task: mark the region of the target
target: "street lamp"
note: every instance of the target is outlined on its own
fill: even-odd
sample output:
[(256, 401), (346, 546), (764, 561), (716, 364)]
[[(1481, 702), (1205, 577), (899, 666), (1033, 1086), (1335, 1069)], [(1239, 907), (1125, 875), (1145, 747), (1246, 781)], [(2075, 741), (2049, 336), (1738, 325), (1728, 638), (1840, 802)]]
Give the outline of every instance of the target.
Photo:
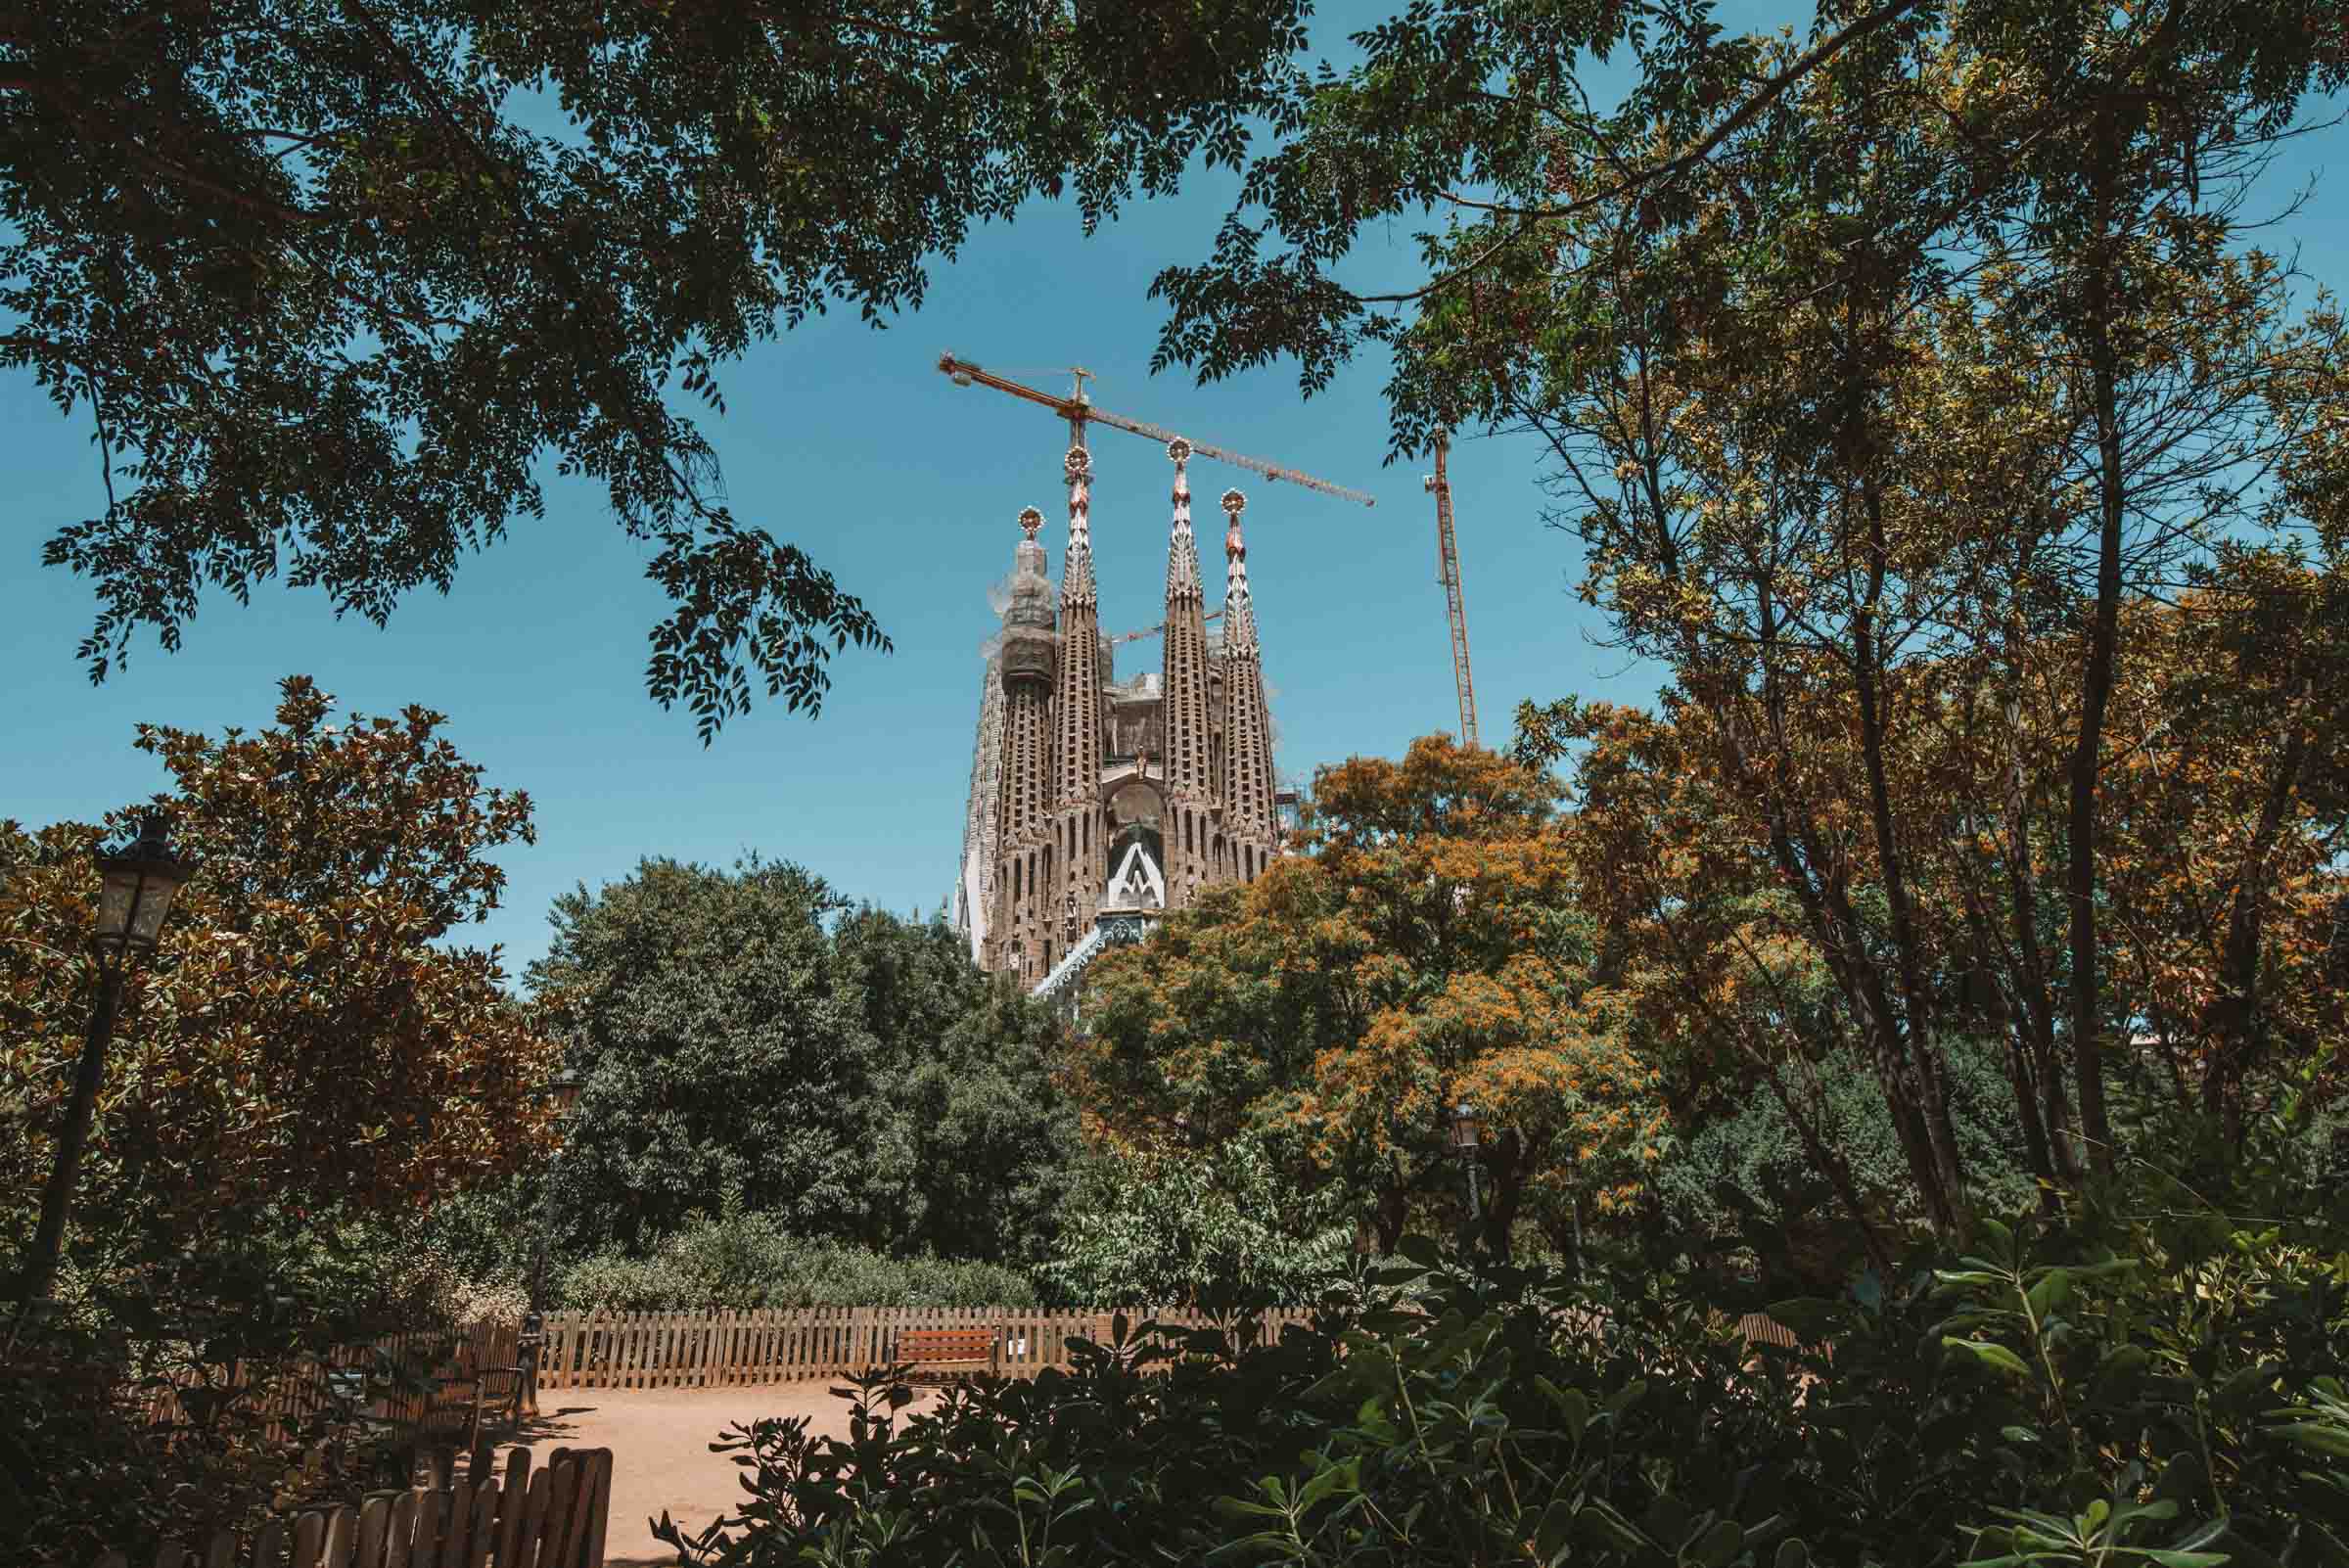
[(163, 816), (150, 813), (137, 840), (125, 852), (96, 857), (103, 883), (92, 945), (98, 960), (100, 986), (71, 1092), (22, 1291), (28, 1316), (33, 1303), (47, 1298), (61, 1251), (68, 1213), (120, 1000), (121, 984), (128, 965), (153, 950), (174, 895), (194, 869), (171, 854)]
[(1463, 1101), (1453, 1109), (1451, 1131), (1451, 1145), (1460, 1152), (1467, 1169), (1472, 1224), (1481, 1225), (1481, 1207), (1478, 1187), (1476, 1155), (1479, 1128), (1478, 1113), (1471, 1103)]

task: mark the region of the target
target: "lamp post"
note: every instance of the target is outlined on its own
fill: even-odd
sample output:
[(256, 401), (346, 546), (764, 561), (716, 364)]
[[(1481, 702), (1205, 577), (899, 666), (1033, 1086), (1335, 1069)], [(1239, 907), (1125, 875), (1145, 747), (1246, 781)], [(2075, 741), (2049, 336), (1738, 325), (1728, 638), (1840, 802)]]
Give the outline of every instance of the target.
[(61, 1250), (73, 1189), (103, 1074), (104, 1059), (117, 1016), (122, 980), (129, 964), (153, 949), (175, 892), (188, 879), (193, 867), (171, 856), (162, 816), (149, 815), (136, 842), (125, 852), (96, 857), (104, 882), (92, 943), (100, 968), (100, 990), (88, 1028), (22, 1290), (26, 1315), (48, 1295)]
[[(533, 1415), (537, 1412), (538, 1375), (544, 1341), (544, 1292), (556, 1188), (552, 1177), (564, 1148), (560, 1144), (549, 1164), (534, 1247), (527, 1316), (523, 1341), (527, 1351), (526, 1373), (527, 1398)], [(579, 1095), (581, 1083), (577, 1075), (565, 1068), (534, 1092), (535, 1097), (553, 1103), (560, 1121), (567, 1120)]]
[(1463, 1101), (1456, 1106), (1452, 1115), (1451, 1133), (1451, 1145), (1460, 1152), (1467, 1170), (1472, 1225), (1481, 1228), (1481, 1207), (1477, 1176), (1478, 1114), (1472, 1104)]

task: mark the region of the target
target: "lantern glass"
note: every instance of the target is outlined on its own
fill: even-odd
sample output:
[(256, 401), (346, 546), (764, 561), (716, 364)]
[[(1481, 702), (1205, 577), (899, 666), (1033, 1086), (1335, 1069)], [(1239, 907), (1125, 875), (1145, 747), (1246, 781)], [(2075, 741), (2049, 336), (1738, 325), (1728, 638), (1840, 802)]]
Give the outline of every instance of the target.
[(577, 1075), (567, 1070), (557, 1074), (548, 1084), (546, 1093), (559, 1114), (566, 1114), (576, 1106), (581, 1091), (581, 1082)]
[(1471, 1150), (1478, 1145), (1478, 1126), (1477, 1113), (1471, 1105), (1463, 1103), (1454, 1110), (1451, 1127), (1451, 1142), (1454, 1147)]
[(94, 941), (102, 951), (118, 958), (126, 949), (141, 952), (153, 949), (177, 888), (186, 880), (189, 868), (172, 857), (161, 823), (151, 818), (137, 842), (122, 853), (98, 857), (103, 883)]

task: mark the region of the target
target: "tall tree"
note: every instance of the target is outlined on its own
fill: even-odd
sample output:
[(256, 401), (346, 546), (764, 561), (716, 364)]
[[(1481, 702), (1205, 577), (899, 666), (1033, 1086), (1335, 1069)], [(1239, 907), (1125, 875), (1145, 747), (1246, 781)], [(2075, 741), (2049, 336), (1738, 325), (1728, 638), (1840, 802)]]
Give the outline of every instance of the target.
[(1663, 1130), (1653, 1069), (1630, 1050), (1599, 978), (1599, 945), (1570, 905), (1571, 864), (1553, 817), (1554, 784), (1503, 758), (1436, 736), (1418, 740), (1401, 761), (1359, 758), (1316, 773), (1310, 818), (1311, 856), (1279, 860), (1262, 878), (1174, 914), (1147, 944), (1100, 959), (1085, 1001), (1090, 1038), (1080, 1054), (1081, 1090), (1105, 1132), (1149, 1145), (1213, 1150), (1243, 1133), (1274, 1139), (1303, 1185), (1338, 1184), (1358, 1197), (1369, 1240), (1391, 1251), (1416, 1209), (1457, 1207), (1462, 1175), (1447, 1148), (1452, 1109), (1473, 1103), (1486, 1129), (1478, 1151), (1487, 1240), (1501, 1252), (1521, 1215), (1570, 1232), (1575, 1205), (1609, 1196), (1657, 1150)]
[(834, 1238), (899, 1254), (922, 1250), (991, 1261), (1038, 1256), (1074, 1147), (1075, 1120), (1050, 1082), (1050, 1014), (978, 970), (944, 924), (915, 925), (870, 909), (853, 911), (820, 879), (799, 867), (750, 858), (731, 872), (657, 859), (593, 894), (583, 887), (556, 901), (554, 943), (529, 975), (584, 1080), (555, 1179), (575, 1245), (647, 1249), (694, 1215), (732, 1206), (780, 1217), (799, 1235)]
[[(1250, 190), (1298, 251), (1267, 265), (1260, 230), (1233, 225), (1215, 263), (1161, 278), (1176, 308), (1162, 348), (1215, 373), (1294, 352), (1311, 387), (1366, 335), (1395, 341), (1395, 452), (1415, 450), (1431, 427), (1479, 420), (1546, 438), (1590, 571), (1588, 591), (1634, 650), (1665, 662), (1731, 800), (1742, 801), (1876, 1071), (1927, 1210), (1945, 1227), (1959, 1221), (1966, 1177), (1943, 1088), (1942, 1037), (1970, 1023), (1940, 984), (1934, 886), (1952, 800), (1943, 784), (1904, 795), (1940, 721), (1926, 667), (2006, 651), (2009, 697), (2050, 672), (2011, 659), (2072, 657), (2072, 696), (2028, 716), (2035, 747), (2062, 714), (2067, 769), (2058, 803), (1961, 794), (1962, 820), (2000, 825), (2010, 850), (1973, 878), (1980, 942), (2012, 938), (2035, 972), (2009, 998), (2029, 1035), (2013, 1075), (2030, 1144), (2062, 1176), (2111, 1157), (2101, 1067), (2120, 1009), (2100, 967), (2097, 792), (2122, 601), (2166, 587), (2231, 530), (2266, 525), (2280, 458), (2326, 404), (2287, 388), (2310, 334), (2285, 322), (2276, 269), (2239, 246), (2234, 198), (2291, 120), (2305, 86), (2342, 80), (2344, 34), (2286, 6), (2017, 7), (1984, 4), (1822, 7), (1807, 42), (1718, 38), (1700, 19), (1663, 16), (1638, 49), (1640, 80), (1617, 114), (1591, 111), (1574, 80), (1577, 26), (1625, 26), (1607, 8), (1567, 8), (1547, 31), (1478, 6), (1429, 6), (1365, 39), (1369, 64), (1318, 87), (1308, 130), (1255, 169)], [(1385, 302), (1347, 294), (1325, 276), (1364, 221), (1419, 202), (1455, 216), (1424, 241), (1433, 282)], [(2063, 890), (2061, 933), (2038, 930), (2043, 886)], [(2102, 180), (2107, 197), (2084, 217), (2076, 193)]]
[(147, 627), (173, 649), (206, 589), (236, 595), (280, 575), (380, 623), (412, 589), (448, 586), (460, 557), (542, 510), (538, 458), (597, 481), (675, 609), (651, 634), (650, 694), (691, 707), (705, 738), (750, 704), (754, 677), (796, 709), (820, 703), (830, 650), (888, 644), (872, 615), (808, 557), (722, 505), (709, 442), (669, 402), (672, 390), (723, 412), (717, 371), (755, 340), (844, 301), (874, 323), (923, 298), (931, 258), (953, 254), (972, 225), (1073, 189), (1088, 229), (1134, 191), (1166, 192), (1194, 159), (1230, 163), (1244, 154), (1252, 115), (1286, 124), (1288, 59), (1301, 45), (1302, 0), (1177, 0), (1036, 7), (1022, 0), (894, 0), (615, 6), (595, 0), (92, 1), (12, 8), (0, 21), (1, 365), (25, 371), (96, 435), (106, 506), (52, 535), (43, 558), (92, 578), (101, 609), (80, 653), (100, 679)]
[(648, 1246), (697, 1211), (715, 1212), (731, 1197), (748, 1210), (780, 1210), (811, 1234), (836, 1234), (860, 1222), (863, 1197), (852, 1110), (872, 1094), (872, 1064), (851, 1001), (834, 988), (824, 920), (843, 906), (821, 880), (794, 866), (749, 860), (734, 873), (648, 858), (625, 880), (591, 894), (584, 886), (556, 899), (549, 952), (527, 973), (583, 1081), (556, 1176), (573, 1245)]
[[(333, 716), (333, 699), (304, 677), (287, 678), (273, 727), (218, 736), (142, 725), (135, 744), (169, 768), (175, 788), (99, 824), (61, 824), (33, 833), (0, 822), (0, 1186), (36, 1193), (49, 1162), (55, 1119), (98, 985), (87, 943), (99, 889), (92, 848), (125, 833), (144, 809), (164, 808), (197, 874), (177, 896), (157, 951), (129, 970), (76, 1208), (78, 1236), (137, 1228), (199, 1248), (214, 1222), (274, 1203), (411, 1213), (450, 1186), (517, 1170), (546, 1143), (546, 1118), (522, 1092), (553, 1071), (553, 1044), (505, 992), (495, 952), (445, 944), (495, 907), (504, 880), (489, 852), (532, 837), (528, 797), (489, 787), (438, 732), (442, 716), (415, 707), (396, 717)], [(17, 1245), (30, 1234), (29, 1211), (11, 1205), (7, 1222)]]

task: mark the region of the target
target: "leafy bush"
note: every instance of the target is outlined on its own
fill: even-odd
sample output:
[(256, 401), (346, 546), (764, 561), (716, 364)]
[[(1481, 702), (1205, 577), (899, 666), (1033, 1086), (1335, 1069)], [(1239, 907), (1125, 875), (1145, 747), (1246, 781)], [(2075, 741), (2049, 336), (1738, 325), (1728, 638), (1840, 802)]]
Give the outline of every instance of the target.
[[(2184, 1251), (2117, 1212), (2077, 1214), (2061, 1224), (1986, 1222), (1967, 1256), (1911, 1258), (1894, 1287), (1852, 1302), (1787, 1301), (1773, 1311), (1826, 1352), (1750, 1348), (1670, 1279), (1618, 1275), (1583, 1298), (1564, 1280), (1524, 1270), (1474, 1271), (1413, 1237), (1409, 1259), (1273, 1346), (1231, 1346), (1222, 1334), (1123, 1325), (1110, 1346), (1079, 1348), (1073, 1372), (954, 1390), (937, 1410), (901, 1417), (909, 1393), (863, 1379), (849, 1440), (809, 1441), (805, 1418), (757, 1422), (730, 1435), (750, 1495), (740, 1514), (692, 1537), (667, 1522), (664, 1536), (695, 1564), (1165, 1564), (1172, 1563), (1709, 1565), (1713, 1568), (2155, 1562), (2165, 1568), (2338, 1563), (2349, 1559), (2349, 1402), (2343, 1259), (2284, 1234), (2234, 1224)], [(1598, 1334), (1577, 1316), (1594, 1307), (1606, 1314)]]
[[(83, 1564), (107, 1549), (146, 1552), (159, 1538), (190, 1539), (226, 1526), (248, 1526), (288, 1498), (288, 1470), (309, 1447), (330, 1436), (336, 1412), (323, 1410), (297, 1432), (273, 1434), (265, 1410), (287, 1377), (306, 1374), (312, 1357), (396, 1331), (428, 1331), (424, 1348), (405, 1365), (377, 1360), (364, 1367), (373, 1393), (414, 1390), (446, 1340), (441, 1310), (502, 1311), (425, 1252), (400, 1248), (380, 1222), (272, 1207), (198, 1215), (140, 1214), (101, 1233), (59, 1279), (60, 1315), (21, 1330), (0, 1361), (0, 1548), (27, 1548), (36, 1541), (49, 1559)], [(322, 1483), (347, 1496), (375, 1482), (383, 1455), (363, 1441), (331, 1444)], [(178, 1413), (165, 1422), (148, 1418), (157, 1392), (174, 1386)], [(0, 1550), (0, 1561), (24, 1561), (20, 1550)]]
[[(1834, 1192), (1815, 1170), (1783, 1109), (1771, 1093), (1752, 1091), (1737, 1095), (1732, 1110), (1705, 1122), (1658, 1164), (1650, 1178), (1668, 1224), (1700, 1234), (1735, 1236), (1755, 1226), (1780, 1236), (1839, 1208)], [(1809, 1082), (1819, 1134), (1843, 1156), (1868, 1204), (1899, 1221), (1918, 1221), (1922, 1215), (1901, 1145), (1873, 1070), (1857, 1047), (1845, 1045), (1823, 1051)], [(2011, 1108), (1997, 1042), (1957, 1036), (1942, 1042), (1948, 1099), (1960, 1156), (1976, 1180), (1976, 1201), (1995, 1213), (2028, 1205), (2035, 1193), (2010, 1130)]]
[(554, 1290), (559, 1305), (576, 1310), (665, 1311), (851, 1305), (893, 1306), (1034, 1306), (1038, 1298), (1031, 1280), (1002, 1266), (921, 1257), (898, 1259), (826, 1239), (793, 1235), (780, 1215), (740, 1213), (696, 1221), (640, 1259), (606, 1250), (565, 1268)]
[(1063, 1215), (1055, 1251), (1038, 1271), (1038, 1280), (1054, 1303), (1080, 1306), (1140, 1303), (1254, 1307), (1309, 1304), (1347, 1273), (1355, 1236), (1342, 1192), (1301, 1190), (1283, 1179), (1259, 1142), (1236, 1138), (1207, 1157), (1170, 1156), (1097, 1159)]

